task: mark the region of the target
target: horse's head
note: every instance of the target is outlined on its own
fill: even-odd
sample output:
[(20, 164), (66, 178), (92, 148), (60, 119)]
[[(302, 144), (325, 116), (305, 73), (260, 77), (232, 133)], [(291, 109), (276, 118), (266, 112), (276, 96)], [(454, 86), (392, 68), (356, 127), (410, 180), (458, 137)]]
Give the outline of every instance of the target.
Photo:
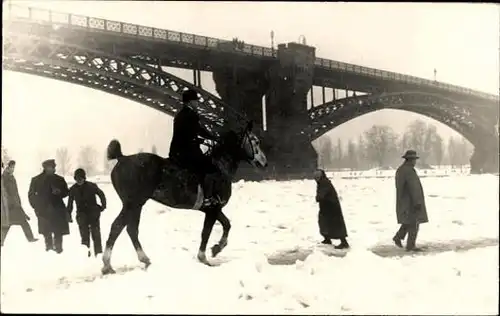
[(254, 166), (263, 168), (267, 166), (267, 158), (266, 156), (260, 147), (260, 141), (256, 135), (252, 131), (253, 127), (253, 123), (250, 121), (245, 129), (243, 133), (242, 138), (241, 146), (246, 160), (250, 162)]
[(222, 141), (226, 149), (237, 154), (238, 159), (245, 160), (257, 167), (263, 168), (267, 166), (267, 159), (265, 155), (260, 147), (260, 141), (256, 135), (252, 131), (253, 125), (251, 121), (245, 128), (242, 133), (239, 134), (234, 131), (230, 131), (224, 134)]

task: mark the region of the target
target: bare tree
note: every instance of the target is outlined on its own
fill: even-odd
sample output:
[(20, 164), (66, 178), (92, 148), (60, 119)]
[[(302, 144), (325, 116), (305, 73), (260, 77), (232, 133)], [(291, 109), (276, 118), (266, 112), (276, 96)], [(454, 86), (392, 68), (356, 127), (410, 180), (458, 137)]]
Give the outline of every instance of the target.
[(344, 155), (342, 141), (339, 137), (337, 140), (337, 143), (334, 149), (334, 154), (333, 161), (334, 159), (335, 168), (343, 168), (344, 166)]
[(56, 150), (56, 163), (58, 167), (60, 174), (64, 176), (68, 175), (69, 172), (71, 167), (70, 156), (68, 149), (65, 147), (61, 147)]
[(360, 169), (366, 169), (368, 166), (366, 148), (366, 143), (364, 138), (363, 135), (359, 135), (357, 144), (358, 160), (358, 164)]
[(456, 167), (465, 165), (469, 164), (470, 157), (473, 151), (473, 146), (463, 137), (450, 137), (447, 148), (447, 153), (449, 158), (449, 162), (452, 167)]
[(447, 150), (447, 155), (449, 160), (449, 164), (453, 167), (455, 167), (458, 165), (457, 160), (458, 155), (457, 150), (457, 148), (454, 137), (450, 137), (448, 141)]
[(332, 147), (331, 140), (329, 137), (325, 136), (325, 137), (320, 138), (318, 144), (318, 153), (319, 159), (318, 163), (321, 168), (328, 169), (332, 167)]
[(404, 137), (406, 140), (408, 148), (406, 149), (412, 149), (417, 151), (421, 157), (420, 162), (426, 165), (429, 154), (428, 148), (425, 147), (426, 143), (426, 134), (428, 128), (426, 123), (421, 120), (414, 120), (407, 128)]
[(349, 167), (352, 171), (352, 169), (357, 170), (359, 167), (359, 160), (357, 147), (355, 143), (350, 139), (348, 142), (347, 153), (347, 167)]
[(439, 166), (442, 163), (444, 151), (443, 146), (443, 140), (437, 131), (436, 127), (433, 125), (429, 125), (426, 134), (424, 148), (425, 152), (428, 153), (428, 162)]
[(156, 154), (157, 154), (157, 149), (156, 145), (153, 145), (151, 151), (151, 153)]
[(42, 162), (48, 159), (51, 159), (52, 157), (52, 155), (48, 155), (47, 151), (45, 149), (39, 148), (38, 148), (36, 156), (37, 156), (37, 160), (41, 165), (42, 163)]
[(3, 164), (4, 162), (4, 165), (11, 159), (6, 148), (3, 146), (1, 146), (1, 160)]
[(105, 151), (104, 154), (104, 162), (103, 160), (104, 172), (106, 174), (110, 174), (111, 172), (111, 171), (116, 164), (116, 159), (114, 160), (108, 160), (107, 155), (107, 151)]
[(398, 136), (391, 127), (383, 125), (374, 125), (369, 129), (364, 134), (367, 144), (367, 156), (370, 161), (379, 167), (384, 167), (388, 166), (391, 155), (397, 151), (398, 145), (397, 147)]
[(138, 153), (143, 153), (144, 151), (144, 149), (143, 148), (139, 148), (138, 151)]
[(82, 147), (79, 153), (78, 162), (79, 166), (82, 168), (86, 171), (87, 175), (95, 175), (96, 171), (97, 171), (96, 164), (96, 160), (97, 154), (95, 149), (91, 146), (86, 146)]

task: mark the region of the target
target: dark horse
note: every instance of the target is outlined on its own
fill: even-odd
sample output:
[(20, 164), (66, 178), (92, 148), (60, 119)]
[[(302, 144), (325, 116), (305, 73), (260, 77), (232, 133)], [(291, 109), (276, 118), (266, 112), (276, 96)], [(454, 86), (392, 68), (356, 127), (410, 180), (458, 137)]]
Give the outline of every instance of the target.
[(206, 215), (201, 235), (201, 242), (197, 256), (199, 261), (210, 266), (205, 253), (207, 244), (215, 221), (219, 221), (223, 228), (222, 236), (218, 244), (212, 246), (212, 256), (216, 256), (227, 244), (230, 227), (230, 220), (223, 214), (222, 209), (230, 199), (232, 179), (241, 161), (247, 161), (257, 167), (267, 167), (267, 158), (260, 148), (260, 141), (252, 132), (251, 122), (241, 133), (229, 131), (221, 135), (220, 141), (211, 149), (210, 156), (218, 171), (212, 176), (215, 184), (214, 193), (218, 194), (221, 200), (220, 204), (205, 205), (203, 192), (195, 174), (179, 167), (168, 158), (163, 158), (157, 155), (149, 153), (142, 153), (126, 156), (122, 154), (120, 143), (116, 140), (112, 140), (108, 146), (107, 155), (108, 160), (117, 159), (117, 162), (111, 173), (112, 183), (123, 204), (122, 210), (112, 224), (103, 257), (102, 274), (115, 273), (110, 262), (114, 244), (125, 226), (138, 256), (139, 261), (149, 266), (151, 262), (142, 247), (138, 237), (138, 229), (142, 208), (148, 199), (152, 199), (164, 205), (174, 208), (201, 210)]

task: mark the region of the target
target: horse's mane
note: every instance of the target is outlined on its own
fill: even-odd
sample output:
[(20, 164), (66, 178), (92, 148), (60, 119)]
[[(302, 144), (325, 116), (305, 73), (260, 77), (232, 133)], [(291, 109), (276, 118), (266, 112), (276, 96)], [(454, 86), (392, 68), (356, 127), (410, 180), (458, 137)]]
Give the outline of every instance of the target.
[(225, 154), (231, 154), (238, 150), (240, 140), (241, 136), (233, 130), (229, 129), (222, 132), (220, 136), (220, 140), (216, 144), (211, 150), (211, 154), (215, 159)]

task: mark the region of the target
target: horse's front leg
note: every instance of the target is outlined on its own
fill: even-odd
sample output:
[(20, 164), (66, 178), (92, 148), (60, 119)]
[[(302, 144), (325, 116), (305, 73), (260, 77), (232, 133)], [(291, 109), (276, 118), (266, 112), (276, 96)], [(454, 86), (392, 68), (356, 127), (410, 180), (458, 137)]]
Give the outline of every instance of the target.
[(208, 209), (202, 210), (205, 214), (203, 229), (201, 235), (201, 241), (197, 257), (199, 261), (207, 265), (212, 265), (208, 261), (206, 257), (206, 250), (207, 244), (217, 217), (217, 211), (212, 208)]
[(211, 248), (212, 252), (212, 257), (216, 256), (227, 246), (228, 242), (228, 238), (229, 232), (231, 228), (231, 225), (229, 220), (222, 211), (222, 209), (220, 209), (217, 214), (217, 219), (221, 224), (223, 228), (223, 232), (220, 240), (218, 244), (216, 244)]

